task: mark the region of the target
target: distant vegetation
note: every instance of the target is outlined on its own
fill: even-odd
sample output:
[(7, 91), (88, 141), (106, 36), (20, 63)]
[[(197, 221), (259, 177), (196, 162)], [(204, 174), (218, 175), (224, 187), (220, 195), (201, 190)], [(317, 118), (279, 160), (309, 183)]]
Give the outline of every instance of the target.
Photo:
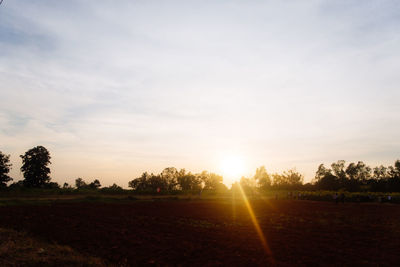
[[(361, 161), (347, 164), (344, 160), (340, 160), (327, 167), (323, 164), (319, 165), (315, 177), (311, 183), (304, 184), (304, 177), (294, 169), (289, 170), (282, 173), (268, 173), (264, 166), (257, 169), (253, 177), (243, 177), (232, 186), (233, 191), (239, 184), (247, 191), (271, 191), (282, 190), (315, 191), (319, 190), (332, 191), (363, 192), (400, 192), (400, 160), (395, 161), (394, 166), (380, 166), (373, 168), (366, 165)], [(9, 175), (12, 166), (9, 155), (3, 154), (0, 150), (0, 187), (4, 190), (19, 190), (32, 188), (61, 190), (65, 192), (80, 191), (91, 191), (100, 190), (104, 192), (121, 192), (126, 191), (116, 184), (108, 187), (102, 187), (98, 178), (88, 183), (81, 178), (77, 178), (74, 186), (65, 183), (61, 186), (55, 182), (51, 182), (49, 165), (51, 157), (49, 152), (44, 146), (38, 146), (28, 150), (25, 154), (20, 156), (22, 160), (21, 171), (25, 179), (9, 184), (12, 179)], [(173, 167), (167, 167), (159, 174), (145, 172), (140, 176), (130, 181), (128, 185), (133, 192), (150, 194), (155, 193), (161, 194), (183, 192), (199, 194), (203, 191), (219, 193), (225, 193), (229, 190), (223, 183), (223, 176), (205, 171), (196, 174), (188, 172), (184, 169), (179, 170)]]

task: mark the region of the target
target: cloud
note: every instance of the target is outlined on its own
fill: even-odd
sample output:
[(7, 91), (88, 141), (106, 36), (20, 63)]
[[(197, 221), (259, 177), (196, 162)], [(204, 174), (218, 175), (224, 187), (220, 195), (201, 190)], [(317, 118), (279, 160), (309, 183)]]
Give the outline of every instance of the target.
[[(123, 183), (146, 167), (157, 170), (166, 163), (194, 169), (216, 168), (215, 157), (222, 151), (235, 150), (253, 159), (253, 165), (258, 163), (285, 168), (297, 163), (297, 168), (310, 178), (320, 161), (351, 157), (372, 162), (392, 162), (400, 145), (395, 138), (400, 133), (397, 100), (400, 95), (398, 72), (400, 61), (398, 2), (392, 1), (348, 1), (344, 2), (312, 1), (305, 3), (274, 1), (222, 1), (216, 2), (176, 1), (105, 1), (101, 3), (97, 1), (7, 1), (0, 8), (0, 124), (0, 136), (6, 153), (19, 154), (38, 143), (50, 146), (58, 161), (53, 161), (57, 182), (78, 174), (66, 165), (79, 164), (79, 170), (89, 175), (101, 161), (103, 168), (96, 174), (111, 182), (113, 171)], [(135, 162), (135, 168), (129, 168), (129, 162)]]

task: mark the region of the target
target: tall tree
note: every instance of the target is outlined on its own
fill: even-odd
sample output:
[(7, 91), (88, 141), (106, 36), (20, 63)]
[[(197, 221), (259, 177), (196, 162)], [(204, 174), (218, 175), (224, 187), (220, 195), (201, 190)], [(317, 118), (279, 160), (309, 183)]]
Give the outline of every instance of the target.
[(327, 190), (338, 190), (340, 187), (340, 182), (338, 178), (334, 175), (332, 174), (332, 170), (328, 168), (325, 167), (324, 164), (320, 164), (316, 173), (314, 181), (318, 189)]
[(171, 191), (177, 189), (178, 182), (177, 180), (178, 174), (178, 170), (174, 167), (167, 167), (162, 171), (160, 175), (162, 179), (166, 181), (167, 185), (167, 190)]
[(178, 173), (178, 175), (177, 180), (180, 187), (183, 191), (195, 190), (199, 190), (201, 187), (201, 181), (199, 177), (195, 175), (190, 172), (187, 173), (185, 169), (181, 169)]
[(11, 181), (12, 179), (8, 174), (11, 169), (12, 165), (10, 162), (10, 155), (3, 154), (0, 150), (0, 187), (4, 187), (7, 186), (7, 182)]
[(347, 179), (345, 169), (345, 161), (343, 160), (339, 160), (335, 163), (332, 163), (331, 165), (333, 172), (333, 173), (340, 181), (343, 185), (346, 180)]
[(265, 166), (260, 166), (262, 167), (257, 168), (255, 173), (254, 178), (258, 184), (258, 186), (262, 189), (266, 189), (270, 187), (271, 185), (271, 178), (269, 174), (267, 172), (265, 168)]
[(358, 161), (358, 163), (357, 164), (353, 163), (350, 163), (346, 169), (346, 171), (345, 171), (348, 176), (350, 180), (356, 180), (359, 182), (364, 182), (370, 178), (371, 176), (371, 168), (363, 163), (362, 161)]
[(396, 160), (394, 166), (389, 166), (389, 168), (388, 175), (389, 173), (388, 182), (388, 189), (389, 187), (391, 192), (392, 191), (400, 192), (400, 160)]
[(283, 173), (283, 175), (282, 175), (287, 185), (295, 187), (297, 186), (301, 186), (303, 184), (304, 176), (298, 172), (294, 169), (291, 169), (286, 172), (285, 170)]
[(246, 193), (254, 192), (253, 191), (256, 186), (256, 180), (253, 178), (248, 178), (244, 176), (242, 176), (239, 182), (240, 185)]
[(373, 179), (378, 180), (376, 181), (383, 179), (385, 179), (387, 176), (387, 167), (386, 167), (382, 165), (381, 165), (379, 166), (378, 166), (374, 168), (373, 169)]
[(22, 159), (22, 165), (21, 170), (24, 176), (24, 180), (23, 182), (25, 186), (30, 187), (42, 187), (46, 185), (51, 179), (49, 175), (51, 171), (48, 165), (51, 164), (50, 159), (51, 159), (49, 151), (45, 147), (41, 146), (37, 146), (27, 151), (24, 155), (19, 155)]
[(223, 179), (223, 177), (214, 173), (210, 173), (206, 171), (203, 171), (199, 176), (202, 182), (203, 184), (204, 182), (204, 189), (209, 190), (216, 190), (221, 187)]

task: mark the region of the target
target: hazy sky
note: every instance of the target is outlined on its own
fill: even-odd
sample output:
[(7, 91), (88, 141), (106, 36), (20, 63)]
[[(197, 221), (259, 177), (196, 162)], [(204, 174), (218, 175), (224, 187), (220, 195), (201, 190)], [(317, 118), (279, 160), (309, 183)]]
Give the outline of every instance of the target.
[(340, 159), (351, 161), (361, 160), (373, 166), (380, 164), (388, 165), (400, 158), (400, 1), (188, 1), (110, 1), (45, 1), (3, 0), (0, 10), (0, 151), (11, 155), (14, 166), (11, 174), (16, 180), (21, 179), (19, 155), (39, 144), (49, 149), (52, 157), (52, 180), (61, 183), (81, 177), (88, 181), (98, 178), (105, 185), (115, 182), (126, 188), (128, 181), (146, 171), (158, 173), (165, 167), (173, 166), (197, 172), (204, 170), (220, 172), (220, 161), (234, 154), (245, 159), (245, 175), (253, 174), (256, 167), (264, 164), (269, 172), (285, 170), (294, 167), (306, 176), (306, 182), (312, 179), (319, 163), (327, 164)]

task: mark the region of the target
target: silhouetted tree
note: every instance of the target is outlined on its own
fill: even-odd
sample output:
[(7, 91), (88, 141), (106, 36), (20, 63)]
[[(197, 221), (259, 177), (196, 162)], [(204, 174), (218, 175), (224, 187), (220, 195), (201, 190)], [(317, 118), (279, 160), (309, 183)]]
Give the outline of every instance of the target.
[(345, 161), (343, 160), (339, 160), (335, 163), (332, 163), (331, 166), (334, 174), (338, 180), (340, 185), (343, 186), (346, 184), (347, 179), (345, 169)]
[(5, 187), (7, 186), (7, 182), (11, 181), (12, 179), (8, 174), (11, 169), (12, 165), (10, 162), (10, 155), (3, 154), (0, 150), (0, 187)]
[(338, 178), (334, 175), (332, 174), (332, 170), (325, 167), (324, 164), (320, 164), (316, 173), (315, 177), (314, 182), (317, 188), (317, 189), (324, 190), (338, 190), (340, 187), (340, 182)]
[(118, 192), (123, 191), (123, 188), (114, 183), (113, 185), (107, 187), (103, 187), (101, 190), (101, 191), (106, 192)]
[(273, 187), (277, 189), (288, 189), (292, 190), (297, 189), (301, 189), (303, 182), (304, 177), (294, 169), (291, 169), (287, 171), (282, 172), (284, 173), (282, 174), (278, 174), (276, 173), (272, 175), (273, 181)]
[(101, 184), (99, 180), (97, 179), (96, 179), (87, 186), (91, 189), (97, 189), (101, 187)]
[(177, 189), (178, 181), (177, 182), (178, 173), (177, 169), (174, 167), (167, 167), (162, 171), (160, 175), (161, 179), (165, 181), (167, 185), (167, 190), (170, 191), (175, 190)]
[(327, 174), (332, 174), (332, 170), (331, 169), (327, 169), (324, 165), (325, 164), (320, 164), (316, 172), (315, 178), (314, 178), (316, 183), (320, 182), (326, 175), (327, 177)]
[(396, 160), (394, 166), (389, 166), (388, 177), (387, 182), (391, 192), (392, 191), (400, 192), (400, 160)]
[(272, 176), (272, 183), (273, 187), (278, 188), (284, 186), (285, 186), (284, 181), (282, 175), (281, 175), (277, 173), (273, 173)]
[(269, 174), (267, 172), (265, 168), (265, 166), (260, 166), (262, 167), (257, 168), (254, 177), (254, 179), (257, 183), (260, 188), (264, 190), (270, 188), (271, 184), (271, 178)]
[(199, 176), (202, 181), (203, 184), (204, 182), (204, 189), (207, 190), (217, 190), (217, 189), (222, 187), (222, 185), (223, 177), (214, 173), (208, 173), (207, 171), (203, 171)]
[(397, 160), (393, 166), (386, 167), (381, 165), (372, 169), (364, 163), (360, 161), (346, 165), (344, 160), (340, 160), (331, 164), (333, 170), (325, 168), (323, 164), (320, 165), (316, 173), (314, 184), (317, 189), (330, 190), (336, 190), (341, 189), (349, 191), (361, 191), (400, 192), (400, 160)]
[(254, 188), (255, 186), (255, 180), (251, 178), (248, 178), (244, 176), (242, 176), (239, 182), (242, 187), (245, 188)]
[(159, 189), (163, 192), (168, 191), (169, 188), (167, 179), (162, 177), (159, 175), (150, 174), (146, 172), (145, 172), (139, 177), (134, 179), (128, 183), (128, 186), (132, 188), (134, 191), (143, 192), (156, 192), (158, 188)]
[(299, 188), (300, 188), (303, 183), (304, 177), (303, 175), (302, 175), (294, 169), (292, 169), (286, 172), (286, 170), (282, 175), (285, 182), (285, 183), (289, 185), (289, 187), (293, 187), (294, 189)]
[(244, 190), (247, 195), (252, 194), (253, 194), (255, 189), (256, 189), (256, 185), (257, 181), (253, 178), (249, 178), (242, 176), (239, 182), (239, 184), (243, 190)]
[(389, 168), (387, 168), (382, 165), (374, 168), (373, 169), (373, 179), (378, 180), (384, 179), (387, 178), (387, 169)]
[(140, 178), (136, 178), (128, 182), (128, 187), (132, 188), (132, 190), (136, 191), (139, 187), (141, 183)]
[(85, 181), (81, 178), (77, 178), (75, 181), (75, 185), (77, 189), (79, 189), (87, 187), (87, 185)]
[(56, 182), (49, 182), (45, 184), (44, 183), (43, 188), (52, 189), (59, 189), (60, 187), (60, 185)]
[(353, 163), (350, 163), (347, 167), (345, 172), (347, 175), (346, 183), (345, 184), (345, 188), (350, 191), (360, 191), (361, 187), (367, 184), (367, 182), (371, 177), (371, 168), (367, 166), (361, 161), (360, 160), (357, 164)]
[(24, 186), (24, 184), (22, 180), (21, 180), (17, 182), (12, 182), (14, 183), (10, 184), (9, 188), (12, 189), (16, 189), (23, 188)]
[(147, 181), (149, 180), (150, 176), (147, 172), (144, 172), (141, 176), (132, 180), (128, 182), (128, 187), (130, 187), (135, 191), (143, 191), (147, 186)]
[(178, 172), (177, 179), (178, 184), (183, 191), (196, 191), (201, 189), (201, 182), (202, 182), (199, 176), (197, 176), (189, 172), (187, 174), (185, 169), (182, 169)]
[(37, 146), (29, 150), (23, 155), (21, 155), (23, 166), (22, 164), (21, 170), (24, 176), (24, 180), (23, 182), (25, 186), (30, 187), (44, 187), (46, 183), (50, 182), (50, 168), (46, 167), (51, 164), (50, 159), (51, 159), (49, 151), (45, 147), (41, 146)]
[(387, 179), (388, 181), (388, 175), (387, 170), (388, 168), (382, 165), (381, 165), (374, 168), (373, 167), (372, 173), (372, 177), (369, 181), (370, 190), (376, 192), (381, 191), (379, 192), (384, 192), (388, 190), (387, 185), (388, 187)]

